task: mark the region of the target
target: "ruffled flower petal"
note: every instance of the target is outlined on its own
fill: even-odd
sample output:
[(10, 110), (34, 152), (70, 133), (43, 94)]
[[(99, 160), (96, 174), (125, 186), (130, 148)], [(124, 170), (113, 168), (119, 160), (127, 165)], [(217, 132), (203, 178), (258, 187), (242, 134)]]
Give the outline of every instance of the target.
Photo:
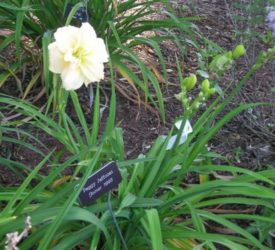
[(65, 90), (70, 91), (70, 90), (74, 90), (79, 88), (83, 85), (84, 81), (85, 80), (83, 75), (79, 69), (76, 69), (72, 67), (67, 67), (66, 69), (62, 71), (61, 76), (62, 84)]
[(88, 63), (90, 64), (82, 65), (80, 67), (82, 73), (85, 77), (85, 82), (84, 82), (86, 86), (90, 83), (93, 82), (98, 82), (103, 79), (104, 79), (104, 68), (103, 64), (102, 64)]
[(64, 53), (68, 50), (72, 50), (77, 48), (79, 45), (80, 35), (79, 28), (72, 26), (64, 26), (66, 27), (58, 28), (54, 35), (57, 45), (60, 51), (61, 51)]
[(103, 39), (99, 38), (97, 38), (96, 41), (95, 45), (96, 49), (95, 49), (94, 54), (93, 56), (98, 59), (96, 60), (102, 63), (108, 62), (108, 58), (109, 58), (105, 45)]
[(79, 30), (80, 34), (79, 40), (80, 38), (81, 47), (85, 47), (86, 50), (90, 50), (95, 48), (93, 46), (93, 42), (96, 38), (97, 39), (95, 31), (92, 26), (88, 23), (82, 23), (82, 25)]
[(60, 49), (59, 51), (56, 41), (48, 46), (49, 54), (49, 68), (52, 72), (57, 73), (61, 73), (66, 66), (66, 62), (64, 61), (64, 57), (63, 53), (61, 53)]

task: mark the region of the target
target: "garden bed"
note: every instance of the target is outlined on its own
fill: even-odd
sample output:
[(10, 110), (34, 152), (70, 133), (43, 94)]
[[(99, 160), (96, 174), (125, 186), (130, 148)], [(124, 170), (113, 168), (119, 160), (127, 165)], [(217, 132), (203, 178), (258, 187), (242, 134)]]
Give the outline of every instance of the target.
[[(223, 116), (241, 104), (262, 102), (270, 104), (249, 108), (224, 125), (222, 129), (207, 143), (206, 147), (209, 151), (218, 153), (212, 163), (218, 165), (226, 164), (257, 172), (274, 169), (275, 155), (275, 120), (274, 61), (268, 61), (243, 87), (239, 93), (213, 122), (213, 128)], [(230, 70), (218, 82), (222, 90), (233, 90), (238, 82), (252, 66), (259, 51), (268, 49), (271, 45), (260, 40), (268, 31), (263, 22), (256, 23), (252, 32), (258, 32), (259, 38), (252, 39), (254, 33), (249, 34), (245, 32), (252, 27), (244, 21), (252, 12), (245, 12), (238, 8), (237, 1), (212, 1), (203, 0), (189, 1), (179, 0), (172, 3), (176, 13), (180, 16), (196, 16), (196, 31), (222, 48), (227, 51), (233, 50), (237, 45), (243, 42), (246, 48), (246, 56), (238, 60)], [(118, 89), (116, 96), (116, 115), (115, 122), (118, 127), (122, 128), (124, 144), (125, 160), (133, 160), (150, 152), (154, 143), (160, 135), (168, 135), (176, 119), (184, 113), (181, 103), (174, 96), (181, 91), (175, 55), (179, 55), (179, 50), (169, 43), (163, 42), (160, 47), (164, 56), (168, 74), (168, 86), (163, 82), (159, 82), (162, 91), (165, 108), (165, 121), (162, 121), (157, 109), (152, 106), (138, 105), (136, 101), (131, 100)], [(34, 168), (44, 158), (21, 145), (17, 146), (11, 142), (0, 143), (0, 157), (7, 158)], [(218, 204), (208, 206), (200, 216), (211, 216), (206, 213), (221, 214), (259, 214), (263, 212), (261, 204), (244, 205), (237, 203), (235, 204)], [(192, 170), (183, 177), (179, 186), (184, 187), (191, 187), (203, 182), (204, 178), (211, 180), (216, 178), (225, 181), (230, 180), (238, 175), (238, 171), (212, 171), (207, 177), (192, 165)], [(99, 134), (103, 135), (105, 127), (108, 122), (112, 91), (110, 85), (106, 83), (101, 86), (100, 106), (102, 113), (99, 130)], [(20, 125), (19, 128), (33, 135), (45, 144), (50, 150), (54, 148), (58, 151), (62, 151), (63, 145), (54, 138), (39, 130), (28, 125)], [(0, 187), (18, 187), (24, 181), (0, 163)], [(199, 70), (198, 51), (193, 48), (185, 56), (182, 65), (184, 77)], [(93, 111), (89, 106), (89, 89), (83, 85), (77, 92), (80, 103), (89, 125), (93, 123)], [(239, 236), (241, 231), (236, 231), (221, 226), (213, 221), (204, 224), (208, 233), (218, 233), (231, 236)], [(41, 88), (35, 87), (29, 95), (33, 101), (37, 95), (39, 97), (34, 104), (43, 109), (47, 101), (45, 95), (41, 95)], [(14, 96), (18, 95), (18, 89), (13, 78), (9, 78), (1, 90), (5, 94)], [(149, 65), (157, 62), (157, 55), (152, 51), (140, 49), (141, 57), (148, 57)], [(0, 56), (10, 60), (14, 60), (15, 48), (13, 44), (5, 51), (1, 52)], [(80, 125), (72, 101), (65, 110), (71, 115), (72, 120)], [(28, 82), (33, 74), (32, 65), (28, 65), (27, 71), (22, 73), (23, 82)], [(183, 223), (192, 217), (178, 214), (171, 225)], [(191, 121), (192, 126), (206, 108), (215, 99), (213, 96)], [(239, 228), (249, 228), (249, 220), (234, 219)], [(168, 189), (168, 184), (158, 190), (154, 198), (164, 197), (169, 198), (162, 189)], [(28, 138), (26, 142), (31, 143), (46, 154), (47, 150), (43, 148), (32, 138)], [(45, 164), (41, 171), (42, 175), (47, 175), (52, 172), (51, 165)], [(72, 167), (61, 173), (69, 178), (73, 174), (74, 168)], [(63, 163), (70, 158), (72, 154), (66, 153), (59, 159)], [(125, 78), (121, 77), (116, 78), (117, 83), (125, 85)], [(10, 131), (9, 136), (21, 140), (18, 134)], [(157, 72), (161, 72), (161, 65), (155, 64), (154, 68)], [(203, 230), (202, 222), (198, 219), (196, 226)], [(204, 48), (205, 43), (197, 39), (202, 49), (210, 49)], [(12, 112), (8, 114), (4, 113), (5, 117), (11, 117), (16, 113)], [(189, 244), (194, 247), (198, 242), (190, 240)], [(263, 9), (256, 15), (263, 15), (267, 12)], [(163, 230), (169, 236), (169, 227)], [(217, 243), (217, 249), (224, 249), (221, 245)], [(178, 30), (174, 28), (173, 33), (177, 35)], [(97, 93), (95, 84), (92, 92)], [(110, 76), (110, 72), (106, 72), (106, 76)], [(142, 184), (147, 184), (147, 178)], [(103, 245), (103, 240), (97, 239)], [(83, 177), (84, 173), (76, 176)], [(209, 60), (213, 59), (209, 53)], [(227, 98), (227, 91), (223, 98)], [(269, 218), (274, 219), (272, 213)], [(189, 209), (194, 209), (193, 204)], [(172, 176), (175, 180), (178, 176)], [(201, 164), (207, 165), (206, 161)], [(172, 191), (178, 195), (176, 190)], [(117, 194), (115, 190), (113, 197)], [(155, 218), (152, 211), (151, 216)], [(247, 198), (244, 193), (243, 198)], [(176, 201), (175, 206), (179, 205)], [(206, 198), (203, 202), (207, 202)]]

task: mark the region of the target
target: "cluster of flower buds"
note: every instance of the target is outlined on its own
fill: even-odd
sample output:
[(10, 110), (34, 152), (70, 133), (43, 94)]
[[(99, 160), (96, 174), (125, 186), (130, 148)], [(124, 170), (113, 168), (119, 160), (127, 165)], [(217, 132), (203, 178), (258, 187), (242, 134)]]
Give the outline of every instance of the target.
[(190, 74), (190, 76), (186, 78), (184, 78), (181, 82), (181, 92), (174, 96), (180, 101), (181, 101), (186, 116), (189, 116), (197, 110), (198, 110), (201, 105), (212, 95), (216, 92), (215, 88), (210, 88), (210, 83), (208, 79), (206, 79), (202, 82), (200, 87), (200, 91), (195, 99), (192, 102), (192, 99), (188, 97), (187, 93), (194, 88), (197, 82), (197, 78), (195, 74)]
[(234, 50), (233, 51), (229, 51), (223, 54), (217, 55), (212, 61), (209, 66), (210, 71), (215, 74), (218, 75), (220, 75), (224, 73), (225, 71), (230, 69), (234, 61), (244, 55), (246, 51), (243, 45), (241, 44), (237, 46), (236, 46)]
[(182, 104), (185, 109), (188, 108), (189, 104), (189, 101), (187, 96), (187, 92), (191, 90), (195, 87), (197, 80), (197, 79), (196, 75), (192, 74), (188, 77), (183, 79), (180, 83), (181, 88), (181, 92), (180, 93), (175, 95), (175, 96)]
[(193, 101), (191, 97), (188, 97), (188, 92), (196, 86), (197, 82), (197, 78), (195, 74), (190, 74), (190, 76), (183, 79), (180, 83), (181, 88), (181, 92), (175, 96), (182, 104), (186, 118), (191, 115), (198, 110), (200, 106), (204, 104), (212, 95), (216, 93), (218, 88), (217, 85), (217, 81), (220, 77), (226, 70), (230, 69), (234, 61), (244, 55), (246, 51), (244, 47), (241, 43), (240, 45), (236, 46), (234, 50), (226, 52), (227, 53), (216, 55), (210, 64), (209, 67), (212, 76), (213, 75), (216, 77), (211, 77), (202, 81), (200, 86), (200, 90), (198, 94)]
[(271, 9), (268, 14), (266, 19), (268, 27), (272, 30), (272, 34), (274, 38), (275, 35), (275, 12), (274, 8), (273, 10)]

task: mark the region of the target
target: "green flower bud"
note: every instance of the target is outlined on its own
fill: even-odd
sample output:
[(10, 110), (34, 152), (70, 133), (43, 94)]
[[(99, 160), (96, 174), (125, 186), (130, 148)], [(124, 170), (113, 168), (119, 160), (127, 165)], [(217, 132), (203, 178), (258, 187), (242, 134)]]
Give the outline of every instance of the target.
[(208, 98), (210, 96), (214, 94), (215, 94), (216, 90), (215, 88), (211, 88), (210, 90), (209, 88), (206, 94)]
[(211, 71), (216, 72), (222, 72), (229, 69), (231, 67), (233, 60), (230, 58), (228, 52), (227, 54), (221, 55), (216, 56), (210, 64), (209, 67)]
[(200, 97), (198, 98), (203, 98), (204, 94), (201, 90), (198, 95)]
[(182, 103), (183, 105), (187, 105), (189, 101), (188, 100), (186, 97), (184, 98), (182, 98)]
[(230, 50), (229, 52), (225, 53), (225, 56), (230, 59), (233, 59), (233, 54)]
[(205, 92), (205, 94), (209, 91), (210, 83), (208, 79), (206, 79), (202, 82), (201, 87), (202, 90), (204, 94)]
[(197, 82), (197, 78), (195, 74), (190, 74), (190, 76), (189, 77), (184, 79), (183, 84), (187, 91), (191, 90), (192, 89), (193, 89)]
[(181, 101), (183, 97), (183, 93), (181, 92), (179, 93), (174, 95), (177, 100)]
[(237, 59), (242, 56), (246, 53), (246, 51), (243, 45), (241, 44), (237, 46), (236, 47), (233, 51), (232, 56), (233, 54), (233, 59)]

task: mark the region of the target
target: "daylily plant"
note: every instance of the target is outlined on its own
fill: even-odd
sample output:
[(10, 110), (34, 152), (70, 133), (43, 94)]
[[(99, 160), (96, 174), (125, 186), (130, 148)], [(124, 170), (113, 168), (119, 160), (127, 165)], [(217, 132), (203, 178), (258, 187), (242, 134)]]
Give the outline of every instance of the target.
[(98, 82), (104, 78), (104, 63), (108, 61), (108, 54), (103, 39), (97, 37), (94, 28), (88, 23), (82, 23), (82, 27), (67, 26), (59, 28), (57, 30), (54, 34), (55, 41), (48, 46), (49, 52), (49, 60), (50, 64), (49, 67), (52, 72), (59, 74), (61, 74), (62, 86), (67, 90), (74, 90), (80, 88), (84, 82), (86, 86), (93, 82)]

